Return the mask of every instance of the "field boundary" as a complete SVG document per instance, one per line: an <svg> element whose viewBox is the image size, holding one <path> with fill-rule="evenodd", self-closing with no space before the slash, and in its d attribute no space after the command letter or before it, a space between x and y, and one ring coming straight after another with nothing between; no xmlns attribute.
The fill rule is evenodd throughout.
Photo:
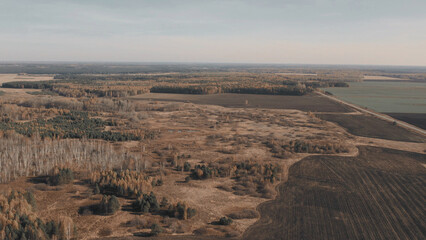
<svg viewBox="0 0 426 240"><path fill-rule="evenodd" d="M398 120L387 115L378 113L368 109L363 108L354 104L346 102L336 97L330 96L318 91L317 92L318 94L324 97L326 97L332 100L350 107L361 112L374 116L380 119L394 123L405 128L421 134L426 137L426 131L422 129L410 124L400 120Z"/></svg>

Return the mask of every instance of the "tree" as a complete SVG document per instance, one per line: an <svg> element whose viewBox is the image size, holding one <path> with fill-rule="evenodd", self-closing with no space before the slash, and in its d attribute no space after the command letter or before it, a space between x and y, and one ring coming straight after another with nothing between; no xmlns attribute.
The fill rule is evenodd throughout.
<svg viewBox="0 0 426 240"><path fill-rule="evenodd" d="M187 218L189 219L195 216L196 214L196 209L190 208L188 208L187 211Z"/></svg>
<svg viewBox="0 0 426 240"><path fill-rule="evenodd" d="M186 220L188 217L187 212L187 208L185 203L178 203L176 207L178 216L179 219Z"/></svg>
<svg viewBox="0 0 426 240"><path fill-rule="evenodd" d="M120 204L117 197L113 195L113 197L112 195L108 202L108 209L111 214L116 214L114 213L120 209Z"/></svg>
<svg viewBox="0 0 426 240"><path fill-rule="evenodd" d="M99 209L100 213L107 214L115 214L120 208L120 204L117 197L113 195L114 196L109 196L103 195L103 196L99 205Z"/></svg>
<svg viewBox="0 0 426 240"><path fill-rule="evenodd" d="M94 194L100 194L100 190L98 184L96 183L94 191Z"/></svg>
<svg viewBox="0 0 426 240"><path fill-rule="evenodd" d="M185 162L184 165L184 171L186 172L190 171L191 167L191 165L187 162Z"/></svg>
<svg viewBox="0 0 426 240"><path fill-rule="evenodd" d="M222 219L221 217L218 223L221 225L229 225L234 221L230 218L226 217L222 217Z"/></svg>
<svg viewBox="0 0 426 240"><path fill-rule="evenodd" d="M33 210L37 209L36 208L36 201L32 192L27 191L27 192L24 193L24 196L27 201L32 207Z"/></svg>
<svg viewBox="0 0 426 240"><path fill-rule="evenodd" d="M155 223L151 226L151 235L156 236L161 233L163 232L163 231L162 227Z"/></svg>
<svg viewBox="0 0 426 240"><path fill-rule="evenodd" d="M166 197L163 197L161 203L160 202L160 207L164 207L168 206L168 201Z"/></svg>
<svg viewBox="0 0 426 240"><path fill-rule="evenodd" d="M62 168L58 170L58 173L50 177L50 183L53 185L61 185L71 183L74 179L73 171L71 169L67 168Z"/></svg>
<svg viewBox="0 0 426 240"><path fill-rule="evenodd" d="M103 196L99 205L99 209L100 213L108 213L108 196L104 195Z"/></svg>

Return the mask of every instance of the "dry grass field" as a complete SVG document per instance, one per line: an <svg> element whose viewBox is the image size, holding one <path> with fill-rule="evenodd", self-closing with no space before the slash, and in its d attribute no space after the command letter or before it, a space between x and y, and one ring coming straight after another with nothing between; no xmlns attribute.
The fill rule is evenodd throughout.
<svg viewBox="0 0 426 240"><path fill-rule="evenodd" d="M116 149L124 148L128 151L141 154L146 164L160 171L160 176L163 180L163 185L154 188L158 199L166 198L187 203L198 212L194 218L180 222L171 221L167 224L161 216L151 215L139 215L123 210L112 216L92 215L82 215L78 213L79 208L99 202L101 196L93 194L92 187L84 183L84 178L77 179L73 184L59 187L52 187L35 183L29 178L20 178L8 184L0 184L0 190L4 191L11 188L24 190L28 189L34 192L38 205L37 212L44 219L54 219L62 215L71 217L78 231L85 234L79 237L84 240L103 236L102 227L113 230L106 236L111 237L133 236L143 232L148 233L150 228L129 226L125 224L141 217L150 223L158 222L170 233L186 236L195 232L201 236L238 236L257 221L257 217L249 218L235 219L232 226L218 226L210 223L217 221L221 217L241 211L254 210L261 203L275 197L274 188L279 182L267 187L267 192L261 193L257 192L256 187L249 182L240 182L235 179L218 177L204 180L193 180L186 182L187 172L177 171L172 167L163 168L160 166L171 166L170 159L175 159L173 164L182 165L185 161L194 166L198 164L213 166L230 166L234 163L249 161L259 164L277 164L284 170L278 178L284 180L288 166L310 154L304 153L289 153L277 156L267 143L272 141L285 143L296 140L322 144L325 137L330 144L348 145L349 155L354 155L357 149L349 146L352 141L343 129L336 130L333 125L328 124L305 112L297 110L242 108L228 108L215 105L202 105L190 103L138 100L133 102L141 112L120 116L112 115L118 122L122 118L131 118L126 127L148 129L158 133L154 139L139 141L131 141L114 144ZM124 210L133 200L119 198ZM42 96L30 96L33 100L46 98ZM64 97L47 97L66 101ZM175 158L182 155L191 157L183 159ZM103 113L104 119L108 118L109 114ZM181 230L175 232L176 226Z"/></svg>
<svg viewBox="0 0 426 240"><path fill-rule="evenodd" d="M364 75L363 80L368 81L405 81L410 79L404 78L389 77L385 76L374 76L370 75L372 76L365 76Z"/></svg>
<svg viewBox="0 0 426 240"><path fill-rule="evenodd" d="M0 85L7 82L22 81L30 82L41 81L48 81L53 80L53 75L28 74L0 74ZM26 89L3 88L2 88L1 87L1 91L8 95L10 98L10 96L22 98L20 97L26 97L30 96L27 92L31 91L34 92L41 91L37 89L30 90Z"/></svg>
<svg viewBox="0 0 426 240"><path fill-rule="evenodd" d="M7 82L22 81L30 81L28 82L37 81L46 81L53 80L53 75L49 75L31 74L0 74L0 85Z"/></svg>
<svg viewBox="0 0 426 240"><path fill-rule="evenodd" d="M425 225L426 141L425 137L398 126L361 113L313 92L302 96L237 94L181 94L147 93L133 96L101 97L94 95L69 96L27 94L27 92L41 90L8 88L0 97L1 133L2 148L0 165L5 182L0 184L0 193L6 193L10 189L32 192L37 203L34 212L45 222L69 216L76 228L74 239L175 239L421 239L425 237ZM120 179L116 176L130 171L137 174L139 193L154 194L159 202L166 198L168 203L158 211L137 210L134 205L140 195L123 193L132 191L130 174ZM52 174L52 166L68 167L74 171L75 177L70 183L56 186L39 179L50 179L50 175L36 175L36 171ZM97 213L92 207L100 204L103 194L117 194L120 207L114 214ZM1 82L51 80L52 76L18 75L0 75ZM190 217L179 217L172 208L179 203L197 211ZM115 171L101 180L95 182L92 175L106 169ZM152 226L159 226L163 232L158 236L151 236ZM113 189L96 190L96 186L109 182ZM222 217L233 218L230 225L219 225ZM119 183L127 187L118 190ZM8 175L3 169L12 169ZM92 163L93 158L100 164Z"/></svg>

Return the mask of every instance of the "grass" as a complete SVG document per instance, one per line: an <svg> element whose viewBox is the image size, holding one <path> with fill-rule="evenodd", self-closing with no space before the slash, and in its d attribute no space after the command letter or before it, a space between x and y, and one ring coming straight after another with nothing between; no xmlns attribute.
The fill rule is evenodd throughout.
<svg viewBox="0 0 426 240"><path fill-rule="evenodd" d="M33 91L25 92L28 94L37 96L40 95L56 96L58 95L58 94L54 92L47 90L44 90L40 91Z"/></svg>
<svg viewBox="0 0 426 240"><path fill-rule="evenodd" d="M426 87L426 82L372 82L366 81L364 82L360 82L350 83L350 88L325 88L324 90L331 92L335 96L339 97L343 100L359 105L367 107L379 112L410 113L426 113L425 103L426 99L425 95Z"/></svg>

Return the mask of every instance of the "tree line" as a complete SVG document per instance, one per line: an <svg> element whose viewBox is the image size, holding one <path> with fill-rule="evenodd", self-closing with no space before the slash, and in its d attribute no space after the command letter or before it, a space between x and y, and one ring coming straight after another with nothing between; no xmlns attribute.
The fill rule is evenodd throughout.
<svg viewBox="0 0 426 240"><path fill-rule="evenodd" d="M115 123L111 121L105 121L98 118L91 118L88 112L72 111L64 112L60 115L46 120L44 119L38 119L34 121L24 122L23 123L11 121L7 119L3 119L0 123L0 131L14 130L18 133L28 137L35 135L38 135L42 138L76 138L80 139L84 138L91 139L102 139L108 141L120 141L139 140L142 138L131 133L126 133L107 131L103 131L105 126L115 126Z"/></svg>
<svg viewBox="0 0 426 240"><path fill-rule="evenodd" d="M150 166L150 163L142 159L140 155L124 151L118 152L113 149L109 144L105 142L83 139L77 141L72 139L57 140L48 138L42 139L38 136L34 136L30 138L11 132L0 132L0 183L5 183L22 176L43 176L52 175L52 170L56 167L64 167L83 168L89 172L101 169L105 170L129 165L131 163L132 168L140 171ZM152 187L151 183L147 184Z"/></svg>

